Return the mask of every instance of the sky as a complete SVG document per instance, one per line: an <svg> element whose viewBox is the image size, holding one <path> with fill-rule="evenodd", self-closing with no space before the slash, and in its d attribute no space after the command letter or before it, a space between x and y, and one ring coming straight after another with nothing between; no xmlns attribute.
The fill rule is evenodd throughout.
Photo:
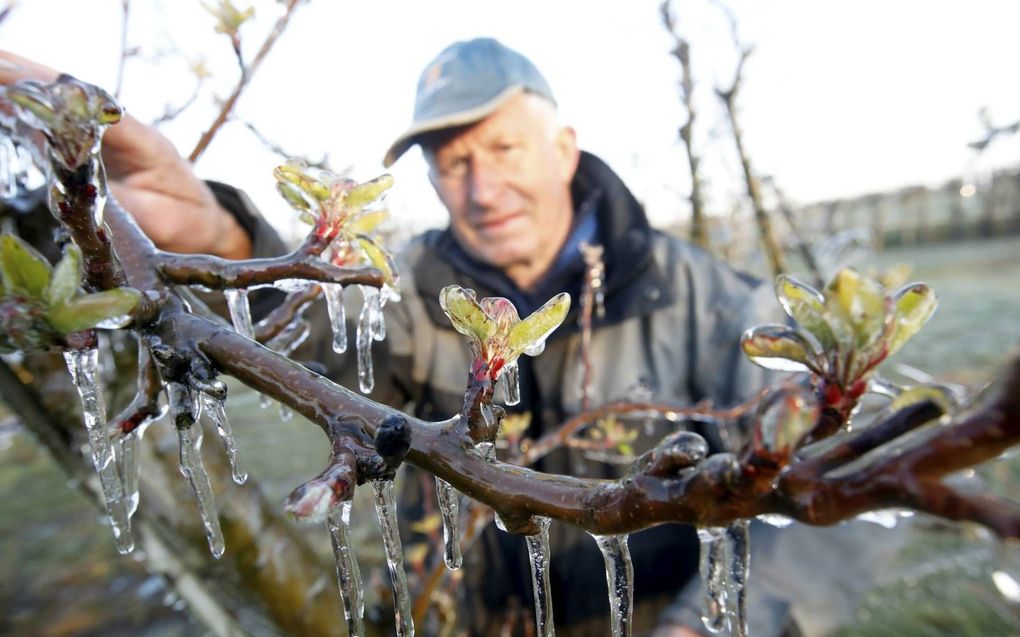
<svg viewBox="0 0 1020 637"><path fill-rule="evenodd" d="M658 0L384 1L310 0L299 5L290 24L242 96L234 115L195 167L199 175L244 187L270 220L289 233L294 216L275 193L271 169L283 161L247 129L245 121L288 153L318 160L326 154L335 170L350 168L354 179L368 179L382 172L383 151L410 122L416 81L422 68L450 42L481 35L494 36L530 57L547 77L557 97L563 122L576 128L581 147L598 154L623 176L658 224L681 220L688 214L689 172L677 129L687 119L678 95L679 65L669 54L673 41L661 23ZM998 142L979 158L965 145L983 134L977 111L985 106L998 126L1020 120L1020 88L1013 65L1020 57L1020 3L991 0L899 1L731 0L740 39L755 48L746 65L737 108L755 171L772 176L793 203L806 203L958 178L980 183L994 167L1020 165L1020 138ZM214 32L214 20L198 0L131 0L127 45L140 51L125 64L121 102L145 122L188 100L196 83L189 66L200 59L213 74L191 108L161 129L186 155L238 80L237 65L227 38ZM123 18L120 0L19 0L0 28L0 46L113 90L116 85ZM696 144L703 159L711 212L727 213L743 191L742 179L728 125L713 88L730 84L737 56L724 13L711 0L674 0L679 30L691 41L697 113ZM391 170L397 182L388 200L397 223L410 231L444 223L445 216L428 184L420 154L415 149ZM255 18L242 29L243 50L250 60L282 9L278 1L234 0L239 7L254 6Z"/></svg>

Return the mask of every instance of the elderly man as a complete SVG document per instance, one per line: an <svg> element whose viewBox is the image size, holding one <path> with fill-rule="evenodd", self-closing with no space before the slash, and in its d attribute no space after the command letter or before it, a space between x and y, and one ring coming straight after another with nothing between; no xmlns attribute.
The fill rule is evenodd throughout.
<svg viewBox="0 0 1020 637"><path fill-rule="evenodd" d="M401 255L402 303L388 305L388 339L377 347L375 399L410 409L422 417L437 420L459 412L471 357L465 340L453 330L439 303L439 289L453 282L476 291L479 296L506 296L524 316L562 290L578 299L586 267L578 247L584 242L605 248L605 313L595 318L590 350L595 363L591 385L596 402L618 399L640 382L657 399L692 404L706 399L725 407L760 389L765 379L738 351L739 334L775 307L770 287L736 272L696 248L651 228L640 204L604 162L578 149L574 130L558 125L553 92L532 62L492 39L477 39L448 46L421 75L413 124L392 146L383 162L388 166L414 144L420 144L429 163L429 178L451 217L448 229L430 231L412 241ZM235 258L279 252L283 245L240 193L219 184L203 184L160 134L128 116L106 134L103 148L114 194L162 248L187 252L206 252ZM695 594L699 543L693 528L667 524L630 536L636 581L634 635L698 635L701 630ZM532 620L530 570L523 539L488 528L477 546L466 554L464 600L457 610L471 635L526 634ZM608 635L608 602L602 559L593 540L571 526L552 524L551 576L555 621L559 635ZM529 435L538 436L581 410L580 339L576 304L564 325L552 335L542 356L520 360L521 401L509 410L530 419ZM807 578L786 577L798 552L779 569L770 569L769 552L754 551L752 582L759 571L769 587L751 585L751 633L759 637L784 634L791 627L791 584ZM622 469L585 460L577 452L561 449L543 459L538 468L551 472L615 478ZM26 77L53 79L54 71L0 51L0 85ZM797 590L798 601L814 596L829 615L835 600L853 597L818 584ZM718 450L739 438L739 432L701 431ZM353 386L353 355L338 363L335 376ZM423 481L408 478L408 509L432 493L413 493ZM769 533L757 533L766 540L755 547L774 543ZM337 360L324 346L322 357Z"/></svg>

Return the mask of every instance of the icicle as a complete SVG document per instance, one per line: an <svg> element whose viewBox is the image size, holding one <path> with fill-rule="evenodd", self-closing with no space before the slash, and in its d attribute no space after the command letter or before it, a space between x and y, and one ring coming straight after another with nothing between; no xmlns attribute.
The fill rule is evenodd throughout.
<svg viewBox="0 0 1020 637"><path fill-rule="evenodd" d="M515 361L504 366L501 382L505 404L509 406L515 405L520 402L519 371L518 364L519 362Z"/></svg>
<svg viewBox="0 0 1020 637"><path fill-rule="evenodd" d="M369 320L372 331L373 339L377 341L384 341L386 334L384 316L382 312L383 302L383 295L378 288L367 286L360 286L364 299L364 303L368 307L370 315Z"/></svg>
<svg viewBox="0 0 1020 637"><path fill-rule="evenodd" d="M613 637L627 637L631 635L633 596L633 567L627 543L628 535L602 536L592 535L603 555L605 562L610 606Z"/></svg>
<svg viewBox="0 0 1020 637"><path fill-rule="evenodd" d="M117 550L122 554L132 552L134 545L130 525L129 507L124 494L124 487L120 477L106 429L106 414L101 388L99 384L98 351L95 347L81 350L64 351L64 358L80 397L86 429L88 433L92 460L100 480L101 487L113 530Z"/></svg>
<svg viewBox="0 0 1020 637"><path fill-rule="evenodd" d="M747 582L749 571L750 546L749 537L749 526L747 520L740 520L727 527L725 533L727 542L728 564L727 582L728 614L730 619L732 637L746 637L748 632L747 613Z"/></svg>
<svg viewBox="0 0 1020 637"><path fill-rule="evenodd" d="M705 593L705 605L702 619L705 626L710 632L717 633L727 628L729 624L727 596L728 590L725 584L727 558L726 553L725 529L721 527L698 528L700 544L700 572Z"/></svg>
<svg viewBox="0 0 1020 637"><path fill-rule="evenodd" d="M410 599L403 563L402 549L397 524L393 480L372 481L375 498L375 505L381 528L387 564L390 572L394 598L397 637L413 637L414 631Z"/></svg>
<svg viewBox="0 0 1020 637"><path fill-rule="evenodd" d="M452 570L460 569L463 561L460 542L459 525L459 493L448 483L437 476L436 483L437 500L443 523L444 544L445 550L444 557L447 567Z"/></svg>
<svg viewBox="0 0 1020 637"><path fill-rule="evenodd" d="M369 300L373 295L365 290L376 290L365 286L359 286L365 298L361 311L357 327L356 340L359 386L361 392L367 394L371 392L374 387L374 379L371 352L371 345L374 333L373 321L373 303Z"/></svg>
<svg viewBox="0 0 1020 637"><path fill-rule="evenodd" d="M333 335L332 348L337 353L344 353L347 348L347 337L345 311L343 300L343 285L336 283L321 283L321 287L325 297Z"/></svg>
<svg viewBox="0 0 1020 637"><path fill-rule="evenodd" d="M475 449L481 454L484 460L491 463L496 463L496 456L495 445L491 442L482 442L475 445ZM507 532L506 525L498 513L494 513L494 520L497 527L500 531ZM482 414L485 416L490 413L487 405L482 405Z"/></svg>
<svg viewBox="0 0 1020 637"><path fill-rule="evenodd" d="M0 200L5 200L13 198L17 195L18 185L16 161L17 161L16 150L13 139L8 136L4 130L5 135L0 140Z"/></svg>
<svg viewBox="0 0 1020 637"><path fill-rule="evenodd" d="M247 296L248 292L246 288L228 289L223 290L234 328L238 333L250 339L254 340L254 330Z"/></svg>
<svg viewBox="0 0 1020 637"><path fill-rule="evenodd" d="M233 481L238 484L244 484L248 477L246 472L241 469L237 446L225 409L224 401L202 393L201 399L204 411L215 426L227 455L231 468Z"/></svg>
<svg viewBox="0 0 1020 637"><path fill-rule="evenodd" d="M218 559L223 555L225 547L210 481L201 459L201 446L204 434L195 409L192 389L180 383L171 382L167 384L172 420L177 428L180 451L180 470L183 476L187 478L193 490L206 533L212 555Z"/></svg>
<svg viewBox="0 0 1020 637"><path fill-rule="evenodd" d="M361 637L365 636L364 619L364 600L360 570L350 539L350 523L351 501L346 501L330 509L328 516L327 523L331 536L336 562L338 582L350 637Z"/></svg>
<svg viewBox="0 0 1020 637"><path fill-rule="evenodd" d="M536 625L538 637L551 637L555 634L549 574L550 559L549 534L550 519L545 517L532 518L540 530L539 534L526 537L531 566L535 601Z"/></svg>
<svg viewBox="0 0 1020 637"><path fill-rule="evenodd" d="M293 412L290 408L285 405L281 403L279 406L279 417L281 421L285 422L289 421L293 419Z"/></svg>

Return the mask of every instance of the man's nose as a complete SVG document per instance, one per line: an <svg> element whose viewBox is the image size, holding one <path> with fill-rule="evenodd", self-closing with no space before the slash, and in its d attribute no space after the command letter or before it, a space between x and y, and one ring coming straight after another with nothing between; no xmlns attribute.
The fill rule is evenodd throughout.
<svg viewBox="0 0 1020 637"><path fill-rule="evenodd" d="M480 208L487 208L494 207L497 202L500 190L500 177L497 170L479 163L474 163L471 168L468 183L470 199L473 206Z"/></svg>

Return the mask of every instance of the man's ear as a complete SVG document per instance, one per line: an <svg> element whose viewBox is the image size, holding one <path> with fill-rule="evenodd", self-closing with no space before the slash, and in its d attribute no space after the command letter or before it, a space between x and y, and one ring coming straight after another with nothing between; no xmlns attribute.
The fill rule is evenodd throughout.
<svg viewBox="0 0 1020 637"><path fill-rule="evenodd" d="M561 176L566 183L570 183L575 175L579 161L580 153L577 143L577 139L576 132L573 127L567 126L562 126L557 133L556 144L557 152L559 156L562 169Z"/></svg>

